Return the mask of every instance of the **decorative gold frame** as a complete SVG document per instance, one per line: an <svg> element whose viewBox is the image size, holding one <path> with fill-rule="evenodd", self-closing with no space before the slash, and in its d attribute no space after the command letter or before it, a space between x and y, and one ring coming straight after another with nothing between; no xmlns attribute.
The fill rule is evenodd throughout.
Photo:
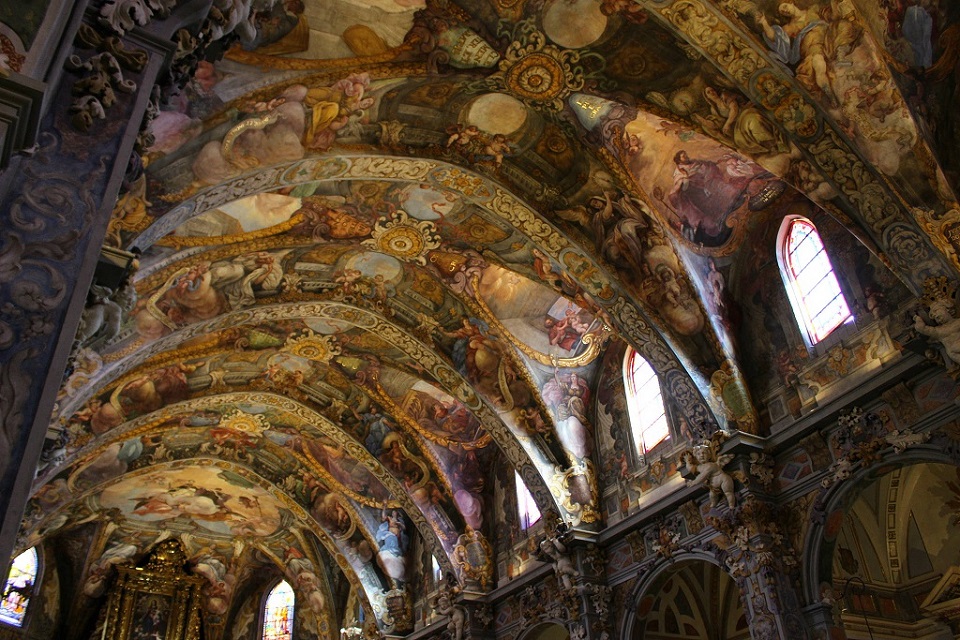
<svg viewBox="0 0 960 640"><path fill-rule="evenodd" d="M161 542L154 548L144 567L137 567L131 564L117 566L119 574L110 594L103 640L141 640L160 636L165 640L199 640L201 621L201 588L205 579L187 573L184 568L186 557L180 542L172 539ZM154 625L149 636L143 626L145 621ZM152 613L152 620L147 621L147 616Z"/></svg>
<svg viewBox="0 0 960 640"><path fill-rule="evenodd" d="M570 358L561 358L555 355L541 352L528 346L521 340L515 337L500 321L486 303L482 296L478 294L475 300L484 314L483 319L508 339L510 343L527 356L541 364L558 368L567 368L584 366L595 360L608 340L613 336L613 330L601 319L597 317L598 324L582 336L582 342L585 347L582 353ZM479 291L480 277L474 276L471 282L475 291ZM586 311L594 312L590 308Z"/></svg>

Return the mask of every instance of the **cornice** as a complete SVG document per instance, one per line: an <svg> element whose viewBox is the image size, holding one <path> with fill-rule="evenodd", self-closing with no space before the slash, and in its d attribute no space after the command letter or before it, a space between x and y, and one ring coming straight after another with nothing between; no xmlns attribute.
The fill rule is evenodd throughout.
<svg viewBox="0 0 960 640"><path fill-rule="evenodd" d="M0 76L0 169L4 169L9 165L11 157L15 154L29 149L36 144L39 128L41 109L47 84L17 73L12 73L7 76Z"/></svg>

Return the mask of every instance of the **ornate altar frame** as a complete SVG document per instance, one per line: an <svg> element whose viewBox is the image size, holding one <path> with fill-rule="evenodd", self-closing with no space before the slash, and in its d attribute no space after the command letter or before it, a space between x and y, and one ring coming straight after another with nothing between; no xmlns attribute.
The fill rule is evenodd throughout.
<svg viewBox="0 0 960 640"><path fill-rule="evenodd" d="M108 601L103 640L200 640L200 617L202 577L189 575L184 568L186 557L180 542L172 539L161 542L153 549L144 567L137 567L130 564L117 566L119 574Z"/></svg>

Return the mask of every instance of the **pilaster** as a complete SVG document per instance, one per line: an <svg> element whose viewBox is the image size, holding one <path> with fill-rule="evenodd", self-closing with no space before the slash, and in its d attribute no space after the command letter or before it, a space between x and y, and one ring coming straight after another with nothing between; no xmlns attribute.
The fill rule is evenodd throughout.
<svg viewBox="0 0 960 640"><path fill-rule="evenodd" d="M36 150L31 156L18 158L0 185L0 364L0 510L4 515L0 531L0 572L6 572L46 431L52 414L106 229L155 85L161 79L177 45L165 34L154 34L137 28L120 35L105 26L90 10L63 34L69 44L56 49L56 57L66 60L65 69L46 95L49 108L40 121ZM31 141L28 130L17 125L4 131L4 148L10 151ZM12 77L34 92L22 114L28 120L36 115L42 92L41 85ZM0 83L0 122L4 113L2 88L13 85ZM195 2L184 6L195 14ZM96 103L108 112L100 117ZM176 14L164 22L178 23Z"/></svg>

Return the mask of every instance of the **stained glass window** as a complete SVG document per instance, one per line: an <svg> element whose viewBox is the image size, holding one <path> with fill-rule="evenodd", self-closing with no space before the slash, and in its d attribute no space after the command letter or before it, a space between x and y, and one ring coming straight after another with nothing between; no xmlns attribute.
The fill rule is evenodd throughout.
<svg viewBox="0 0 960 640"><path fill-rule="evenodd" d="M530 492L518 472L515 472L515 480L517 500L521 529L525 530L540 520L541 514Z"/></svg>
<svg viewBox="0 0 960 640"><path fill-rule="evenodd" d="M630 349L627 354L625 364L627 383L628 406L630 411L630 419L634 441L638 451L642 456L669 438L670 432L658 376L649 363L635 351Z"/></svg>
<svg viewBox="0 0 960 640"><path fill-rule="evenodd" d="M821 341L839 326L852 317L817 230L808 219L796 218L790 221L785 236L783 250L783 267L791 292L791 298L795 311L807 334L811 345Z"/></svg>
<svg viewBox="0 0 960 640"><path fill-rule="evenodd" d="M2 603L0 603L0 621L18 627L22 626L29 602L32 596L38 572L38 557L34 548L30 548L19 555L13 561L5 585Z"/></svg>
<svg viewBox="0 0 960 640"><path fill-rule="evenodd" d="M293 640L293 631L295 596L292 588L286 581L282 581L271 590L266 600L264 607L264 618L262 640Z"/></svg>

